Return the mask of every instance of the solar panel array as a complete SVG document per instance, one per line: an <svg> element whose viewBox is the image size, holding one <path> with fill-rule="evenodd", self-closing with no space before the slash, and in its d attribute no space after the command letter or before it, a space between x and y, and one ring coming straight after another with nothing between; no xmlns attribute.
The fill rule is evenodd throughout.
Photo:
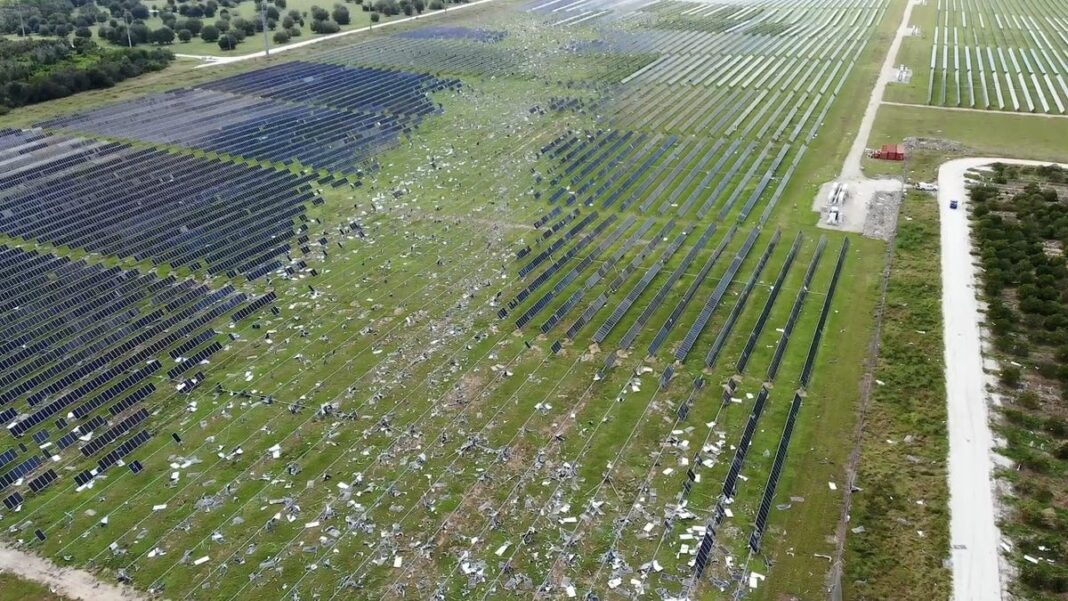
<svg viewBox="0 0 1068 601"><path fill-rule="evenodd" d="M357 174L370 167L368 161L378 152L390 147L424 117L442 110L430 97L431 92L457 88L459 81L438 79L428 75L367 68L352 68L314 63L295 62L278 65L203 84L199 88L173 90L46 121L40 126L200 149L284 165L301 165Z"/></svg>
<svg viewBox="0 0 1068 601"><path fill-rule="evenodd" d="M395 34L398 37L416 39L458 39L490 43L499 42L506 38L508 32L459 26L427 26Z"/></svg>
<svg viewBox="0 0 1068 601"><path fill-rule="evenodd" d="M459 79L444 80L420 73L359 67L346 67L335 65L295 61L252 71L201 84L198 88L244 95L249 95L366 113L393 115L424 116L440 111L439 105L432 100L431 93L460 87Z"/></svg>
<svg viewBox="0 0 1068 601"><path fill-rule="evenodd" d="M79 247L95 252L197 270L204 269L209 273L250 273L289 251L294 231L294 218L303 217L307 203L322 203L309 184L313 176L210 160L110 142L95 142L64 136L41 136L19 144L28 136L20 131L0 130L0 156L7 168L0 178L0 233L59 246Z"/></svg>
<svg viewBox="0 0 1068 601"><path fill-rule="evenodd" d="M515 50L499 48L485 43L453 39L413 39L392 35L326 51L316 56L316 60L328 63L396 68L439 74L461 74L506 77L531 77L534 72Z"/></svg>
<svg viewBox="0 0 1068 601"><path fill-rule="evenodd" d="M204 349L222 350L210 325L247 306L246 295L228 286L218 290L187 280L146 274L0 245L0 278L6 294L0 304L0 405L10 410L4 415L8 434L18 440L27 436L51 458L97 431L103 431L80 449L85 457L110 450L116 460L151 436L143 433L135 444L127 439L135 426L149 421L152 412L145 404L157 387L160 371L176 357L168 352L178 348L207 360ZM11 448L0 455L0 466L17 463L0 478L4 488L31 476L45 462L41 455L30 455L25 443L20 443L21 453ZM56 480L55 472L47 472L30 481L31 492L39 492ZM49 441L54 424L57 438L54 446Z"/></svg>

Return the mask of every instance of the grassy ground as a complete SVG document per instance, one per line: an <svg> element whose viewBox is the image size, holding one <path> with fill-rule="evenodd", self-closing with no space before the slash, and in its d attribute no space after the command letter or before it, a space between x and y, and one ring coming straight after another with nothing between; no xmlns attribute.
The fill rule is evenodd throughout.
<svg viewBox="0 0 1068 601"><path fill-rule="evenodd" d="M935 145L912 153L909 168L915 179L929 179L933 177L938 164L951 158L963 156L996 156L1068 162L1068 147L1063 143L1068 137L1068 119L996 113L978 113L892 105L883 105L878 112L868 147L875 148L887 143L899 143L907 137L935 138ZM871 176L900 174L901 164L867 158L863 160L865 173ZM949 149L936 147L944 143L951 145Z"/></svg>
<svg viewBox="0 0 1068 601"><path fill-rule="evenodd" d="M12 574L0 572L0 601L70 601L67 597L53 593L47 587L30 581L24 580Z"/></svg>
<svg viewBox="0 0 1068 601"><path fill-rule="evenodd" d="M855 494L849 527L860 530L849 534L843 599L940 599L949 597L950 574L942 562L948 554L948 492L945 468L947 451L942 351L941 290L939 283L939 241L938 208L932 196L911 191L902 206L883 321L880 357L875 373L877 382L866 417L857 486L863 489Z"/></svg>

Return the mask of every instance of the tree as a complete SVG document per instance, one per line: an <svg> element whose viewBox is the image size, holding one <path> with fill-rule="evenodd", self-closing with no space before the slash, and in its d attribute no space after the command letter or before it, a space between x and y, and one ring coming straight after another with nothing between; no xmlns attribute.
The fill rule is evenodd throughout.
<svg viewBox="0 0 1068 601"><path fill-rule="evenodd" d="M218 38L218 44L221 50L232 50L237 46L238 42L232 34L224 34Z"/></svg>
<svg viewBox="0 0 1068 601"><path fill-rule="evenodd" d="M214 0L207 0L204 6L204 16L210 18L214 17L218 10L218 3Z"/></svg>
<svg viewBox="0 0 1068 601"><path fill-rule="evenodd" d="M314 5L311 9L311 16L314 21L324 21L329 19L330 17L329 13L324 9Z"/></svg>
<svg viewBox="0 0 1068 601"><path fill-rule="evenodd" d="M231 29L241 29L246 36L252 35L257 32L256 24L252 21L238 17L236 17L230 21Z"/></svg>
<svg viewBox="0 0 1068 601"><path fill-rule="evenodd" d="M287 1L285 0L274 0L274 5L280 9L285 9L287 6Z"/></svg>
<svg viewBox="0 0 1068 601"><path fill-rule="evenodd" d="M175 34L173 30L168 27L164 26L151 32L151 40L158 45L171 44L175 38Z"/></svg>
<svg viewBox="0 0 1068 601"><path fill-rule="evenodd" d="M405 15L410 16L414 13L414 8L410 0L400 0L399 5L400 9Z"/></svg>
<svg viewBox="0 0 1068 601"><path fill-rule="evenodd" d="M372 24L380 21L380 14L377 12L371 12L370 16L370 20Z"/></svg>
<svg viewBox="0 0 1068 601"><path fill-rule="evenodd" d="M346 25L351 22L348 9L344 5L336 4L331 14L331 15L336 23L340 25Z"/></svg>
<svg viewBox="0 0 1068 601"><path fill-rule="evenodd" d="M150 18L150 14L148 8L141 4L137 2L130 10L131 15L135 19L144 20Z"/></svg>
<svg viewBox="0 0 1068 601"><path fill-rule="evenodd" d="M200 36L203 41L212 42L219 40L220 36L220 32L219 28L213 25L209 25L202 28Z"/></svg>
<svg viewBox="0 0 1068 601"><path fill-rule="evenodd" d="M412 0L412 4L417 13L422 14L426 7L424 0Z"/></svg>
<svg viewBox="0 0 1068 601"><path fill-rule="evenodd" d="M279 31L273 34L273 38L274 42L278 44L284 44L288 42L290 38L289 34L284 31Z"/></svg>
<svg viewBox="0 0 1068 601"><path fill-rule="evenodd" d="M282 19L282 27L288 30L295 25L295 21L291 17L287 16Z"/></svg>
<svg viewBox="0 0 1068 601"><path fill-rule="evenodd" d="M179 23L177 27L179 29L187 29L194 35L198 35L203 27L203 23L200 19L190 18Z"/></svg>
<svg viewBox="0 0 1068 601"><path fill-rule="evenodd" d="M92 37L92 33L90 29L86 26L82 26L75 29L74 35L79 38L88 39Z"/></svg>
<svg viewBox="0 0 1068 601"><path fill-rule="evenodd" d="M444 7L441 0L432 0L429 4L429 10L442 10Z"/></svg>
<svg viewBox="0 0 1068 601"><path fill-rule="evenodd" d="M231 26L230 20L226 19L220 19L215 21L214 26L219 32L226 32L230 30Z"/></svg>
<svg viewBox="0 0 1068 601"><path fill-rule="evenodd" d="M317 20L312 23L311 28L314 33L325 34L330 34L340 32L340 27L336 22L327 20Z"/></svg>
<svg viewBox="0 0 1068 601"><path fill-rule="evenodd" d="M265 11L266 13L266 17L269 19L279 20L281 16L280 11L274 6L268 6Z"/></svg>
<svg viewBox="0 0 1068 601"><path fill-rule="evenodd" d="M303 33L299 27L290 27L285 31L289 34L290 38L298 37Z"/></svg>
<svg viewBox="0 0 1068 601"><path fill-rule="evenodd" d="M177 36L180 41L184 43L188 43L192 38L194 34L188 29L181 29L177 32Z"/></svg>
<svg viewBox="0 0 1068 601"><path fill-rule="evenodd" d="M150 41L151 31L144 23L136 22L129 27L134 44L143 43L147 43Z"/></svg>

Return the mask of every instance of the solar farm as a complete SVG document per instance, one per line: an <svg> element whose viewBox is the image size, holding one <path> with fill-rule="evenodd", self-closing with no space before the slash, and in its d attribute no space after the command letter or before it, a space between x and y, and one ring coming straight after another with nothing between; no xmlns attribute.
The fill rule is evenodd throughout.
<svg viewBox="0 0 1068 601"><path fill-rule="evenodd" d="M928 0L914 9L912 36L904 41L902 68L898 81L904 84L894 100L940 106L1036 113L1065 114L1068 103L1068 22L1065 18L1065 3L1054 0L1043 2L1003 2L948 0Z"/></svg>
<svg viewBox="0 0 1068 601"><path fill-rule="evenodd" d="M872 41L893 27L900 5L884 0L611 3L594 0L500 1L449 16L313 46L221 76L83 108L0 131L0 407L9 437L0 445L0 522L8 543L165 599L581 598L714 599L823 596L835 541L856 399L886 243L816 227L811 198L839 165L879 50ZM1055 111L1054 91L1045 83L1025 96ZM1021 62L1053 51L1036 45ZM933 98L946 99L940 71Z"/></svg>

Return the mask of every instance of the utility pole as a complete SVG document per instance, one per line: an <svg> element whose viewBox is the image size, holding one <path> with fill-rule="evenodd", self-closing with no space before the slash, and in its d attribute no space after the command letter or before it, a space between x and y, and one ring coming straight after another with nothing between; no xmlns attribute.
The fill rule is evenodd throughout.
<svg viewBox="0 0 1068 601"><path fill-rule="evenodd" d="M266 6L266 0L261 0L260 4L261 24L263 32L265 56L269 58L269 53L268 30L265 10Z"/></svg>
<svg viewBox="0 0 1068 601"><path fill-rule="evenodd" d="M20 23L20 27L23 37L27 36L26 35L26 31L22 11L22 7L17 5L16 10L18 15Z"/></svg>
<svg viewBox="0 0 1068 601"><path fill-rule="evenodd" d="M132 48L132 38L130 30L132 23L132 15L128 10L124 15L124 20L127 25L126 31L128 40L128 47Z"/></svg>

